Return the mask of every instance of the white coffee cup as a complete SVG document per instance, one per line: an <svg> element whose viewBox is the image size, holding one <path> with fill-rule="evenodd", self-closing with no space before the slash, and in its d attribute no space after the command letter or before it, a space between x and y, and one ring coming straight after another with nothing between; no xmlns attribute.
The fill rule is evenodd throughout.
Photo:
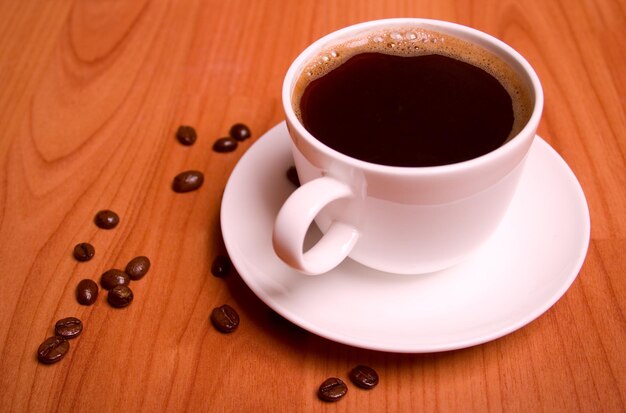
<svg viewBox="0 0 626 413"><path fill-rule="evenodd" d="M302 185L285 202L277 216L273 236L273 245L277 254L286 264L303 273L313 275L330 271L347 257L372 268L392 273L413 274L433 272L455 265L467 257L489 238L503 217L513 196L542 113L543 93L538 77L527 61L518 53L500 40L471 28L447 22L425 19L403 18L372 21L344 28L317 40L299 55L291 65L284 80L282 97L295 165ZM498 57L517 73L527 88L532 104L529 120L517 134L500 147L482 156L466 161L447 165L427 167L396 167L365 162L345 155L323 144L305 129L294 111L292 97L296 82L307 65L333 46L378 30L417 27L453 36L485 48ZM303 252L305 235L314 220L324 235L311 249Z"/></svg>

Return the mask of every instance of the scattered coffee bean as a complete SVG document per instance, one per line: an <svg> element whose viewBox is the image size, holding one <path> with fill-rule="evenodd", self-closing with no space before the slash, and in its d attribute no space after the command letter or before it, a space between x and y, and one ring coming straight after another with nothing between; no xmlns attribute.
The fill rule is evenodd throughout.
<svg viewBox="0 0 626 413"><path fill-rule="evenodd" d="M76 260L83 262L88 261L95 255L95 249L92 244L86 243L79 243L74 247L73 254Z"/></svg>
<svg viewBox="0 0 626 413"><path fill-rule="evenodd" d="M223 277L229 274L231 269L232 265L231 261L228 256L218 255L214 260L212 264L211 271L214 276L219 277Z"/></svg>
<svg viewBox="0 0 626 413"><path fill-rule="evenodd" d="M98 295L98 286L93 280L87 279L82 279L78 284L76 290L76 297L78 302L83 305L89 305L93 304L96 300Z"/></svg>
<svg viewBox="0 0 626 413"><path fill-rule="evenodd" d="M107 299L110 305L117 308L122 308L128 306L132 301L134 297L132 290L126 285L118 285L110 290L108 293Z"/></svg>
<svg viewBox="0 0 626 413"><path fill-rule="evenodd" d="M117 286L123 285L127 285L130 283L130 279L129 275L122 271L118 269L110 269L102 274L100 281L101 286L106 290L110 290Z"/></svg>
<svg viewBox="0 0 626 413"><path fill-rule="evenodd" d="M111 229L117 226L119 222L119 216L114 212L110 210L100 210L96 215L94 221L97 226L102 229Z"/></svg>
<svg viewBox="0 0 626 413"><path fill-rule="evenodd" d="M201 187L204 181L204 176L202 172L193 170L185 171L175 176L172 186L172 188L175 192L182 193L188 192L196 190Z"/></svg>
<svg viewBox="0 0 626 413"><path fill-rule="evenodd" d="M215 141L213 148L214 151L222 153L234 151L237 147L237 141L231 137L222 137Z"/></svg>
<svg viewBox="0 0 626 413"><path fill-rule="evenodd" d="M41 363L48 364L56 363L62 359L66 354L69 350L69 342L62 337L57 336L53 336L46 339L39 347L37 351L37 355L38 359Z"/></svg>
<svg viewBox="0 0 626 413"><path fill-rule="evenodd" d="M379 381L379 377L376 371L372 368L368 366L364 365L359 365L354 368L350 372L349 376L352 382L357 386L366 389L371 389L377 385Z"/></svg>
<svg viewBox="0 0 626 413"><path fill-rule="evenodd" d="M55 332L57 336L60 336L66 339L76 338L82 332L83 326L82 322L78 318L72 317L68 317L57 321L55 325Z"/></svg>
<svg viewBox="0 0 626 413"><path fill-rule="evenodd" d="M196 132L194 128L190 126L182 125L177 130L176 136L179 142L184 145L189 146L194 144L197 138Z"/></svg>
<svg viewBox="0 0 626 413"><path fill-rule="evenodd" d="M231 128L229 132L230 137L231 137L239 141L243 141L251 137L251 132L249 128L245 124L239 123L235 123Z"/></svg>
<svg viewBox="0 0 626 413"><path fill-rule="evenodd" d="M288 180L297 187L301 186L299 179L295 166L292 166L287 170L286 175Z"/></svg>
<svg viewBox="0 0 626 413"><path fill-rule="evenodd" d="M325 401L332 402L336 401L342 398L346 394L348 389L346 385L341 379L332 377L324 381L320 386L318 392L318 396L321 400Z"/></svg>
<svg viewBox="0 0 626 413"><path fill-rule="evenodd" d="M144 277L150 268L151 262L147 257L143 256L138 256L129 261L125 269L125 273L129 276L131 280L138 280Z"/></svg>
<svg viewBox="0 0 626 413"><path fill-rule="evenodd" d="M238 327L240 319L238 313L230 306L225 304L220 307L214 308L211 314L211 320L214 326L220 331L224 333L229 333L233 331Z"/></svg>

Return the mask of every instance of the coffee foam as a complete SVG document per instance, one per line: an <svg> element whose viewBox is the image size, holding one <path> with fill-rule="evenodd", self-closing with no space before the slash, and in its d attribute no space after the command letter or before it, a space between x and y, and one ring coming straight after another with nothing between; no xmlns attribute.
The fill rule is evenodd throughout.
<svg viewBox="0 0 626 413"><path fill-rule="evenodd" d="M296 82L292 96L293 108L297 117L302 121L300 110L300 99L309 83L327 74L357 54L366 53L378 53L402 56L416 56L434 54L442 55L471 64L482 69L498 80L511 97L514 116L514 122L508 140L518 134L528 121L532 113L532 101L529 90L520 77L508 64L489 51L475 44L447 34L421 28L406 27L367 32L326 48L306 64Z"/></svg>

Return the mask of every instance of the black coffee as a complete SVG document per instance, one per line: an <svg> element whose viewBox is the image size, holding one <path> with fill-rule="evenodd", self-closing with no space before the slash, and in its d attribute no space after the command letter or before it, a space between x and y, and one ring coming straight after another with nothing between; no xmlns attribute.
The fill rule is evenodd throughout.
<svg viewBox="0 0 626 413"><path fill-rule="evenodd" d="M343 45L325 54L320 62L309 67L298 82L294 95L295 101L299 102L296 112L306 129L319 140L335 150L358 159L378 164L409 167L445 165L464 161L481 156L499 147L519 131L527 119L530 106L520 94L521 83L504 63L488 52L461 40L429 31L414 32L407 30L403 32L384 33L365 39L369 42L358 46Z"/></svg>

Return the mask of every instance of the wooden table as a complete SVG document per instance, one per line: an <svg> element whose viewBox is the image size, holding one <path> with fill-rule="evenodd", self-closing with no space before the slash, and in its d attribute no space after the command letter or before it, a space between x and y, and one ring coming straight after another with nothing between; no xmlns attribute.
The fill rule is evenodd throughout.
<svg viewBox="0 0 626 413"><path fill-rule="evenodd" d="M7 0L0 3L0 280L0 411L268 411L432 411L617 412L626 410L626 70L626 5L620 0L339 1L335 0L179 1ZM288 65L307 44L330 31L360 21L399 16L436 18L466 24L499 37L521 52L536 69L545 87L545 112L538 132L563 156L582 184L591 210L592 232L588 256L573 286L549 311L521 330L484 345L438 354L394 354L354 348L320 338L274 315L234 272L220 280L209 271L214 257L225 252L219 222L221 193L235 164L255 140L283 119L280 97L281 82ZM122 267L135 255L148 255L153 267L145 278L132 284L136 300L124 310L110 308L103 293L93 307L79 306L73 293L82 278L98 279L103 270ZM370 393L352 387L347 396L334 405L316 399L317 386L328 376L343 377L358 362L377 368L382 383ZM40 343L53 333L54 321L67 316L78 316L86 326L65 359L51 366L38 364L35 354ZM210 147L236 122L247 122L255 135L230 154L217 154ZM237 308L243 321L232 335L219 334L209 323L209 310L225 302ZM200 191L177 195L169 188L174 174L187 169L200 169L207 178ZM120 213L121 225L107 232L92 224L95 212L106 207ZM194 146L182 147L173 136L180 124L194 125L200 137ZM96 247L95 259L81 264L71 257L74 244L87 241Z"/></svg>

